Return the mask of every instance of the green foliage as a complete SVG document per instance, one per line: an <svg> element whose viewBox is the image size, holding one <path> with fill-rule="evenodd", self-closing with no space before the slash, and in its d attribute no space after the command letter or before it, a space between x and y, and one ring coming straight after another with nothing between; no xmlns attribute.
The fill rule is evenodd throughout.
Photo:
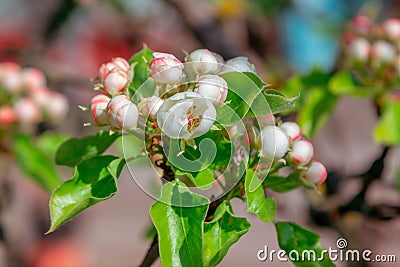
<svg viewBox="0 0 400 267"><path fill-rule="evenodd" d="M400 101L388 101L385 107L382 115L374 130L374 137L376 142L381 143L387 145L396 145L400 144Z"/></svg>
<svg viewBox="0 0 400 267"><path fill-rule="evenodd" d="M130 64L135 64L134 67L134 76L129 88L130 95L133 96L137 89L149 79L148 76L148 65L154 58L153 54L152 56L153 51L150 50L147 46L148 45L143 45L143 46L142 50L137 53L133 55L129 61Z"/></svg>
<svg viewBox="0 0 400 267"><path fill-rule="evenodd" d="M301 227L294 223L290 222L279 222L275 224L278 237L279 246L285 251L296 267L331 267L335 266L330 260L327 253L322 253L323 248L319 242L319 235L307 229ZM303 250L312 251L312 255L316 254L316 261L303 261L303 258L307 260L308 259L306 253L303 253L304 257L302 257Z"/></svg>
<svg viewBox="0 0 400 267"><path fill-rule="evenodd" d="M19 166L23 172L46 191L50 192L56 188L60 181L60 179L54 165L48 156L52 152L46 150L44 146L40 147L38 144L34 144L29 136L21 134L15 136L13 144L13 150L16 161ZM41 143L46 142L42 139Z"/></svg>
<svg viewBox="0 0 400 267"><path fill-rule="evenodd" d="M240 237L247 233L251 226L247 219L243 218L239 218L233 215L231 208L227 202L222 202L215 212L212 221L204 223L204 250L203 254L204 262L204 266L215 266L220 263L227 253L230 247L240 239Z"/></svg>
<svg viewBox="0 0 400 267"><path fill-rule="evenodd" d="M120 174L125 163L125 160L112 156L98 156L82 161L76 168L74 176L69 180L60 185L53 193L50 200L50 204L51 226L48 232L52 232L59 227L87 208L97 203L110 198L117 192L117 179Z"/></svg>
<svg viewBox="0 0 400 267"><path fill-rule="evenodd" d="M55 160L57 165L63 165L72 167L89 158L102 154L120 135L118 134L114 134L110 135L108 131L99 131L96 135L83 137L84 138L72 138L63 143L58 149L57 151Z"/></svg>
<svg viewBox="0 0 400 267"><path fill-rule="evenodd" d="M150 210L150 214L158 233L161 262L163 266L203 266L203 258L202 254L203 248L203 239L202 241L204 223L203 222L207 213L208 207L208 199L191 192L182 184L169 183L163 186L161 199L154 204ZM174 203L184 203L188 205L187 207L177 206L171 205Z"/></svg>
<svg viewBox="0 0 400 267"><path fill-rule="evenodd" d="M266 222L271 222L274 220L276 212L276 201L272 198L265 198L264 190L260 181L252 169L248 169L246 173L245 182L245 190L247 202L247 207L246 211L255 213L260 219Z"/></svg>
<svg viewBox="0 0 400 267"><path fill-rule="evenodd" d="M302 182L300 181L298 172L293 173L287 177L273 176L268 176L263 183L264 188L268 188L276 192L281 192L279 193L287 192L294 189L299 188L302 184Z"/></svg>
<svg viewBox="0 0 400 267"><path fill-rule="evenodd" d="M382 86L369 87L357 85L357 84L350 72L346 71L341 71L332 76L328 83L328 88L331 93L335 95L342 96L349 95L347 96L364 97L373 97L377 95L382 92Z"/></svg>

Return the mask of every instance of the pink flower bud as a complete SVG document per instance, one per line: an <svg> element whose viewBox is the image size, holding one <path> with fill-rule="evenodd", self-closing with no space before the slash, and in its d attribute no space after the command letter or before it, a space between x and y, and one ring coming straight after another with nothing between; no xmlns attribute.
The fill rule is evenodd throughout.
<svg viewBox="0 0 400 267"><path fill-rule="evenodd" d="M103 94L100 94L95 96L91 99L89 108L90 110L92 119L95 124L95 125L100 126L106 125L109 123L107 113L107 106L111 99L111 98Z"/></svg>
<svg viewBox="0 0 400 267"><path fill-rule="evenodd" d="M372 23L370 19L368 17L362 16L357 16L353 18L352 22L352 26L357 33L359 33L363 35L368 35L371 31L372 27Z"/></svg>
<svg viewBox="0 0 400 267"><path fill-rule="evenodd" d="M294 141L290 157L291 159L294 164L300 166L304 166L308 164L312 159L314 155L314 151L313 146L310 141L303 140L299 140L295 142Z"/></svg>
<svg viewBox="0 0 400 267"><path fill-rule="evenodd" d="M109 71L105 77L104 82L104 91L111 95L111 96L115 96L121 94L125 89L128 84L129 80L128 79L127 72L122 69L118 67L116 67Z"/></svg>
<svg viewBox="0 0 400 267"><path fill-rule="evenodd" d="M217 73L220 67L218 58L216 57L214 53L206 49L199 49L194 51L190 54L188 58L188 62L191 62L190 67L190 71L192 71L196 74L198 75L213 74Z"/></svg>
<svg viewBox="0 0 400 267"><path fill-rule="evenodd" d="M145 98L138 104L138 108L139 110L146 118L149 117L152 119L155 119L158 111L164 102L165 101L157 96L150 96L152 97Z"/></svg>
<svg viewBox="0 0 400 267"><path fill-rule="evenodd" d="M226 62L222 69L221 73L234 72L255 72L255 68L254 65L249 62L247 57L241 56L239 57L233 58L227 61Z"/></svg>
<svg viewBox="0 0 400 267"><path fill-rule="evenodd" d="M297 123L293 122L284 122L280 127L281 129L285 131L288 136L294 141L298 140L301 137L302 133L300 127Z"/></svg>
<svg viewBox="0 0 400 267"><path fill-rule="evenodd" d="M215 75L204 75L199 78L195 91L197 93L204 97L209 99L214 105L214 106L218 106L222 105L226 98L228 93L228 86L226 82L222 77Z"/></svg>
<svg viewBox="0 0 400 267"><path fill-rule="evenodd" d="M51 92L48 88L44 87L40 88L33 91L30 93L32 100L41 108L43 109L51 100L50 99Z"/></svg>
<svg viewBox="0 0 400 267"><path fill-rule="evenodd" d="M44 112L46 116L50 121L55 122L59 122L67 115L69 108L69 104L68 100L65 95L62 94L57 92L51 92L49 95L49 102L45 105L43 107Z"/></svg>
<svg viewBox="0 0 400 267"><path fill-rule="evenodd" d="M358 61L362 62L366 62L368 59L370 55L371 51L371 46L369 42L364 38L356 38L351 41L351 42L349 46L349 52L352 58Z"/></svg>
<svg viewBox="0 0 400 267"><path fill-rule="evenodd" d="M119 65L117 63L113 62L107 62L109 63L102 64L99 69L98 71L98 75L102 83L103 82L106 76L109 72L110 71L115 68L119 67Z"/></svg>
<svg viewBox="0 0 400 267"><path fill-rule="evenodd" d="M400 38L400 19L387 19L383 24L383 29L385 33L390 39L395 40L399 40Z"/></svg>
<svg viewBox="0 0 400 267"><path fill-rule="evenodd" d="M321 163L317 161L313 161L306 171L303 172L302 177L308 181L315 184L319 185L325 182L325 181L327 177L327 172L325 166Z"/></svg>
<svg viewBox="0 0 400 267"><path fill-rule="evenodd" d="M284 157L287 152L289 148L289 139L285 132L281 129L275 126L268 126L263 129L261 133L262 149L263 155L270 159L274 158L279 159Z"/></svg>
<svg viewBox="0 0 400 267"><path fill-rule="evenodd" d="M40 89L46 86L46 80L45 76L41 70L34 68L27 68L22 71L23 86L31 90L35 90Z"/></svg>
<svg viewBox="0 0 400 267"><path fill-rule="evenodd" d="M138 117L138 110L136 105L130 101L130 99L125 95L119 95L112 98L108 104L107 109L108 120L112 126L118 129L129 130L135 129L137 127Z"/></svg>
<svg viewBox="0 0 400 267"><path fill-rule="evenodd" d="M152 54L156 57L150 62L149 68L149 76L153 78L157 83L173 84L177 82L181 79L183 72L184 67L181 61L174 56L170 54L156 52Z"/></svg>
<svg viewBox="0 0 400 267"><path fill-rule="evenodd" d="M123 70L128 71L130 67L130 66L128 62L128 61L123 58L119 57L117 57L112 59L112 62L118 65L118 67L122 68Z"/></svg>
<svg viewBox="0 0 400 267"><path fill-rule="evenodd" d="M14 123L16 119L16 117L12 108L7 106L8 107L1 107L0 110L0 127L7 126Z"/></svg>
<svg viewBox="0 0 400 267"><path fill-rule="evenodd" d="M17 119L19 121L23 124L34 124L39 122L41 118L41 115L40 110L36 103L31 99L27 98L23 98L21 99L15 103L14 108L14 112Z"/></svg>
<svg viewBox="0 0 400 267"><path fill-rule="evenodd" d="M396 57L396 51L393 45L392 46L389 42L383 41L378 41L373 44L372 50L372 54L373 58L377 63L384 64L388 64L393 63Z"/></svg>

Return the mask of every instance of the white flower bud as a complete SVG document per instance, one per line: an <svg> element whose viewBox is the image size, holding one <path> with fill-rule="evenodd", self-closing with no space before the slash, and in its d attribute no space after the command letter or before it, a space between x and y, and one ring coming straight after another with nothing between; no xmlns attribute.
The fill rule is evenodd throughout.
<svg viewBox="0 0 400 267"><path fill-rule="evenodd" d="M209 99L216 107L222 105L226 98L228 93L228 86L226 82L222 77L215 75L204 75L199 78L195 91L197 93L204 97Z"/></svg>
<svg viewBox="0 0 400 267"><path fill-rule="evenodd" d="M279 159L284 157L287 152L289 148L289 139L285 132L281 129L275 126L267 126L262 130L261 135L261 142L263 155L270 159L274 158Z"/></svg>
<svg viewBox="0 0 400 267"><path fill-rule="evenodd" d="M115 96L121 94L125 89L129 82L127 72L122 69L118 67L116 67L109 71L105 77L104 82L104 91L108 93L112 96Z"/></svg>
<svg viewBox="0 0 400 267"><path fill-rule="evenodd" d="M95 124L95 125L99 126L108 125L109 123L107 113L107 106L111 99L107 96L103 94L100 94L95 96L91 99L89 108L90 110L92 119Z"/></svg>
<svg viewBox="0 0 400 267"><path fill-rule="evenodd" d="M239 57L233 58L227 61L226 62L221 71L221 73L236 72L255 72L255 66L249 62L247 57L241 56Z"/></svg>
<svg viewBox="0 0 400 267"><path fill-rule="evenodd" d="M49 96L49 102L45 105L43 107L46 116L53 122L58 122L62 120L67 115L69 108L69 104L68 100L66 96L60 93L56 92L51 92Z"/></svg>
<svg viewBox="0 0 400 267"><path fill-rule="evenodd" d="M364 38L356 38L350 43L349 48L349 52L352 58L358 61L362 62L366 62L368 59L370 55L371 51L371 46L369 42Z"/></svg>
<svg viewBox="0 0 400 267"><path fill-rule="evenodd" d="M33 91L30 93L32 99L39 107L43 109L45 105L47 105L50 101L50 96L51 92L48 88L44 87L40 88Z"/></svg>
<svg viewBox="0 0 400 267"><path fill-rule="evenodd" d="M385 33L390 39L395 40L399 40L400 38L400 19L387 19L383 24L383 29Z"/></svg>
<svg viewBox="0 0 400 267"><path fill-rule="evenodd" d="M128 130L132 130L137 127L138 117L139 116L137 106L133 103L130 100L126 95L119 95L112 98L108 104L107 109L108 120L112 126L118 129Z"/></svg>
<svg viewBox="0 0 400 267"><path fill-rule="evenodd" d="M216 118L216 111L211 101L194 92L184 92L180 93L177 93L166 100L157 113L157 121L161 130L168 136L175 139L191 139L202 135L208 132L211 128Z"/></svg>
<svg viewBox="0 0 400 267"><path fill-rule="evenodd" d="M177 59L174 55L158 52L153 53L154 58L151 62L149 66L149 76L153 78L156 82L160 83L171 84L177 83L181 79L183 72L184 67L181 61Z"/></svg>
<svg viewBox="0 0 400 267"><path fill-rule="evenodd" d="M188 57L188 62L191 62L189 66L191 71L198 75L213 74L217 73L220 67L219 62L221 59L212 52L206 49L200 49L193 51Z"/></svg>
<svg viewBox="0 0 400 267"><path fill-rule="evenodd" d="M302 134L300 126L297 123L293 122L284 122L280 127L281 129L285 131L288 136L294 141L298 140L301 136Z"/></svg>
<svg viewBox="0 0 400 267"><path fill-rule="evenodd" d="M138 104L138 108L141 113L146 117L144 118L150 117L151 119L155 119L158 111L164 102L165 101L157 96L150 96L152 97L145 98Z"/></svg>
<svg viewBox="0 0 400 267"><path fill-rule="evenodd" d="M383 41L378 41L373 44L372 51L373 58L376 62L386 64L394 62L394 61L396 57L396 51L393 45L392 46L389 42Z"/></svg>
<svg viewBox="0 0 400 267"><path fill-rule="evenodd" d="M46 80L45 76L41 70L34 68L27 68L22 71L22 73L23 85L30 90L35 90L40 89L46 86Z"/></svg>
<svg viewBox="0 0 400 267"><path fill-rule="evenodd" d="M314 184L320 185L320 184L324 183L327 177L327 171L324 165L321 163L317 161L313 161L306 171L305 170L302 174L302 177L308 181Z"/></svg>
<svg viewBox="0 0 400 267"><path fill-rule="evenodd" d="M22 98L15 103L14 108L14 112L17 119L17 120L23 124L34 124L39 122L41 118L41 115L40 110L36 103L31 99L27 98Z"/></svg>
<svg viewBox="0 0 400 267"><path fill-rule="evenodd" d="M117 58L113 58L112 61L114 63L119 67L125 71L127 72L129 70L130 66L128 62L128 61L123 58L119 57L115 57Z"/></svg>
<svg viewBox="0 0 400 267"><path fill-rule="evenodd" d="M7 126L14 123L16 119L16 117L12 108L7 106L3 107L0 107L0 127Z"/></svg>
<svg viewBox="0 0 400 267"><path fill-rule="evenodd" d="M21 69L20 66L14 63L10 62L5 62L7 63L2 63L0 66L0 82L3 86L5 90L13 93L14 92L19 92L22 90L23 86L23 81L21 73Z"/></svg>
<svg viewBox="0 0 400 267"><path fill-rule="evenodd" d="M313 146L310 141L303 140L299 140L295 142L294 141L290 157L291 159L294 164L300 166L304 166L308 164L312 159L314 155L314 151Z"/></svg>

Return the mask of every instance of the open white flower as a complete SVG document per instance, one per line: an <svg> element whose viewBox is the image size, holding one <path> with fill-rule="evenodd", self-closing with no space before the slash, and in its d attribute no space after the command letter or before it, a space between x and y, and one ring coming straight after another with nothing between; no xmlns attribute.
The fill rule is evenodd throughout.
<svg viewBox="0 0 400 267"><path fill-rule="evenodd" d="M191 139L202 135L208 132L211 128L216 118L216 111L211 101L194 92L183 92L181 93L177 93L166 100L157 113L157 121L161 130L168 136L175 139Z"/></svg>

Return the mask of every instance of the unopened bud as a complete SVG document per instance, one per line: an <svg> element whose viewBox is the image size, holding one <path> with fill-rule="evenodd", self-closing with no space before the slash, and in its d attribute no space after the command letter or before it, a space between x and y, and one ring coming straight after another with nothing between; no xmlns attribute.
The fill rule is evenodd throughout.
<svg viewBox="0 0 400 267"><path fill-rule="evenodd" d="M100 126L106 125L109 123L107 113L107 106L111 99L107 96L103 94L100 94L95 96L91 99L89 108L91 113L92 120L94 121L95 125Z"/></svg>
<svg viewBox="0 0 400 267"><path fill-rule="evenodd" d="M359 16L354 17L352 21L352 26L355 31L360 34L364 35L368 35L371 31L372 27L372 23L370 19L368 17L359 15Z"/></svg>
<svg viewBox="0 0 400 267"><path fill-rule="evenodd" d="M122 68L124 71L128 71L130 67L129 63L128 62L128 61L121 57L117 57L112 59L112 62L118 65L118 67Z"/></svg>
<svg viewBox="0 0 400 267"><path fill-rule="evenodd" d="M198 75L213 74L217 73L220 67L219 64L219 60L215 55L215 54L207 49L199 49L194 51L190 54L188 58L188 62L191 62L189 66L191 71Z"/></svg>
<svg viewBox="0 0 400 267"><path fill-rule="evenodd" d="M214 105L214 106L218 106L222 105L226 98L228 93L228 86L226 82L222 77L215 75L204 75L199 78L195 91L196 92L202 96L209 99Z"/></svg>
<svg viewBox="0 0 400 267"><path fill-rule="evenodd" d="M319 185L325 182L325 181L327 177L327 172L325 166L321 163L317 161L313 161L306 171L303 172L302 177L308 181L314 184Z"/></svg>
<svg viewBox="0 0 400 267"><path fill-rule="evenodd" d="M55 122L53 123L60 122L67 115L69 108L69 104L68 100L65 95L62 94L57 92L52 92L49 96L49 102L45 105L43 106L45 114L50 120L50 121Z"/></svg>
<svg viewBox="0 0 400 267"><path fill-rule="evenodd" d="M41 70L34 68L27 68L22 71L23 86L31 90L37 90L42 88L46 86L46 80L45 76Z"/></svg>
<svg viewBox="0 0 400 267"><path fill-rule="evenodd" d="M399 40L400 38L400 19L387 19L383 24L383 29L387 37L388 37L393 40Z"/></svg>
<svg viewBox="0 0 400 267"><path fill-rule="evenodd" d="M125 95L119 95L112 98L108 104L107 109L108 120L112 126L118 129L129 130L135 129L137 127L138 117L138 110L136 105L130 101L130 99Z"/></svg>
<svg viewBox="0 0 400 267"><path fill-rule="evenodd" d="M284 122L280 127L281 129L285 131L288 136L294 141L298 140L301 136L302 134L300 126L297 123L293 122Z"/></svg>
<svg viewBox="0 0 400 267"><path fill-rule="evenodd" d="M0 110L0 127L7 126L14 123L16 119L14 112L11 107L5 106L7 107L1 107Z"/></svg>
<svg viewBox="0 0 400 267"><path fill-rule="evenodd" d="M121 94L125 89L128 84L128 77L127 72L122 69L118 67L116 67L107 73L104 80L104 91L108 93L112 96L115 96Z"/></svg>
<svg viewBox="0 0 400 267"><path fill-rule="evenodd" d="M234 72L255 72L255 68L254 65L249 62L247 57L241 56L239 57L233 58L227 61L226 62L221 71L221 73Z"/></svg>
<svg viewBox="0 0 400 267"><path fill-rule="evenodd" d="M296 165L300 166L304 166L308 164L312 159L314 155L314 151L313 146L310 141L303 140L299 140L293 143L293 145L292 150L290 154L291 161Z"/></svg>
<svg viewBox="0 0 400 267"><path fill-rule="evenodd" d="M149 76L153 78L156 82L160 83L169 84L173 84L177 82L181 79L183 72L184 67L181 61L171 54L162 53L158 52L152 53L155 57L151 62L149 66Z"/></svg>
<svg viewBox="0 0 400 267"><path fill-rule="evenodd" d="M284 157L287 152L289 148L289 139L285 132L281 129L275 126L267 126L261 131L262 149L263 155L269 158L274 158L279 159Z"/></svg>
<svg viewBox="0 0 400 267"><path fill-rule="evenodd" d="M371 46L369 42L364 38L356 38L351 41L349 49L350 54L352 58L358 61L362 62L366 62L368 59L370 55L371 51Z"/></svg>
<svg viewBox="0 0 400 267"><path fill-rule="evenodd" d="M41 115L40 110L36 103L31 99L27 98L23 98L21 99L15 103L14 110L17 120L23 124L34 124L39 122L41 118Z"/></svg>
<svg viewBox="0 0 400 267"><path fill-rule="evenodd" d="M393 62L394 62L396 55L396 51L393 45L392 46L389 42L383 41L378 41L373 44L372 51L372 55L374 60L379 63L384 64L389 64Z"/></svg>

